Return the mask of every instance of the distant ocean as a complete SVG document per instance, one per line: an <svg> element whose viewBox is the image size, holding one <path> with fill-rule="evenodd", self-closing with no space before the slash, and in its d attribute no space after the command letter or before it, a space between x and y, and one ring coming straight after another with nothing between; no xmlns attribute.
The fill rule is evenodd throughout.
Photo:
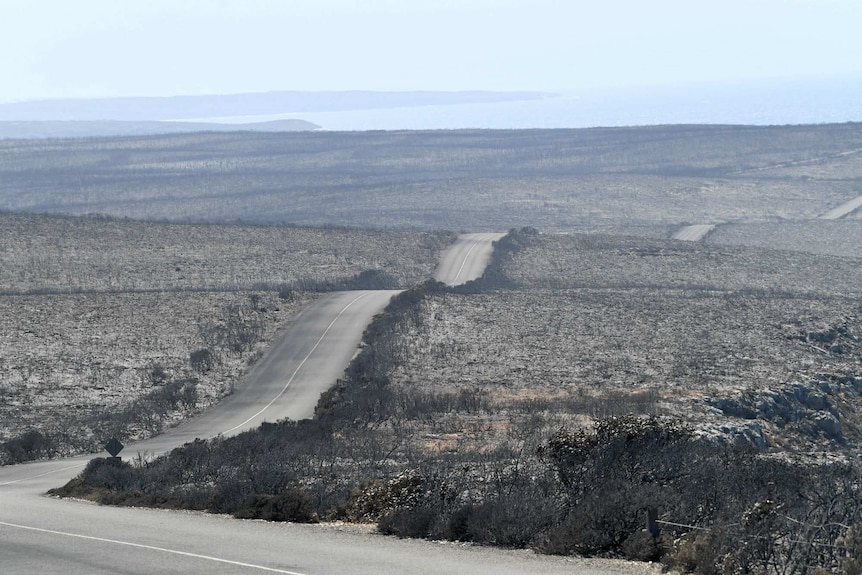
<svg viewBox="0 0 862 575"><path fill-rule="evenodd" d="M195 119L231 123L239 123L294 118L310 121L328 130L475 129L573 128L673 124L725 124L770 125L836 123L862 120L862 74L856 76L836 78L813 78L689 85L684 86L560 94L541 99L489 103L404 107L332 112L312 112Z"/></svg>

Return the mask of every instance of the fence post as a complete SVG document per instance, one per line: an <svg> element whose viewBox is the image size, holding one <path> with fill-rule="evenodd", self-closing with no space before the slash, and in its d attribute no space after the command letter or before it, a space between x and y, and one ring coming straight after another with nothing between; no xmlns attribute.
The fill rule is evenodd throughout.
<svg viewBox="0 0 862 575"><path fill-rule="evenodd" d="M657 510L654 508L649 508L646 512L646 529L649 534L655 539L659 538L660 533L660 529L657 523Z"/></svg>

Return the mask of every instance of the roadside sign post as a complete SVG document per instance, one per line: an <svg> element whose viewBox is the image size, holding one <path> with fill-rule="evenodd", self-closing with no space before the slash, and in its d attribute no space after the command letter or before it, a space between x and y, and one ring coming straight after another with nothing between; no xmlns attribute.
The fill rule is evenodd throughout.
<svg viewBox="0 0 862 575"><path fill-rule="evenodd" d="M108 461L118 462L122 460L118 455L124 447L122 443L117 439L112 437L105 445L105 449L111 456Z"/></svg>

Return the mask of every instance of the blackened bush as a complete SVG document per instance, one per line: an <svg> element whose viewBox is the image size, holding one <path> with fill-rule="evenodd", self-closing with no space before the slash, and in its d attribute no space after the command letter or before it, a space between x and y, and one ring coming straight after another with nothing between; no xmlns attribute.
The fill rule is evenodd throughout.
<svg viewBox="0 0 862 575"><path fill-rule="evenodd" d="M132 488L136 485L136 478L131 465L118 459L98 457L90 460L81 474L60 488L50 490L49 494L65 497L78 497L101 501L108 495L125 492Z"/></svg>
<svg viewBox="0 0 862 575"><path fill-rule="evenodd" d="M345 509L345 516L352 520L363 521L378 519L398 509L412 508L420 504L425 486L425 478L417 470L407 470L387 481L377 480L365 482L351 492L344 503Z"/></svg>
<svg viewBox="0 0 862 575"><path fill-rule="evenodd" d="M846 552L846 556L842 558L841 564L842 572L846 575L862 575L862 528L858 525L853 525L847 531L844 538Z"/></svg>
<svg viewBox="0 0 862 575"><path fill-rule="evenodd" d="M654 561L660 559L660 549L656 540L651 534L644 530L640 530L631 534L621 545L621 549L625 557L630 560L639 561Z"/></svg>
<svg viewBox="0 0 862 575"><path fill-rule="evenodd" d="M399 537L422 538L428 538L436 526L441 520L441 510L428 506L415 507L417 508L398 509L382 517L378 523L378 532L387 535L395 535Z"/></svg>
<svg viewBox="0 0 862 575"><path fill-rule="evenodd" d="M574 509L563 522L549 529L537 542L536 549L543 553L559 555L577 555L592 556L616 552L633 527L631 521L619 513L620 505L612 503L606 506L604 502L593 505L582 506Z"/></svg>
<svg viewBox="0 0 862 575"><path fill-rule="evenodd" d="M698 575L719 575L726 572L737 572L732 567L733 560L732 555L723 552L723 547L718 538L708 533L690 533L680 539L674 551L666 555L662 560L665 568L687 573L694 573Z"/></svg>
<svg viewBox="0 0 862 575"><path fill-rule="evenodd" d="M467 527L472 540L486 544L517 548L522 547L530 543L536 533L530 521L524 521L518 512L517 507L512 505L512 501L498 500L479 505L474 509L467 522Z"/></svg>
<svg viewBox="0 0 862 575"><path fill-rule="evenodd" d="M277 495L261 494L251 496L243 507L234 512L234 517L242 519L261 519L269 521L284 521L308 523L317 521L313 512L309 495L304 491L297 489L289 489Z"/></svg>
<svg viewBox="0 0 862 575"><path fill-rule="evenodd" d="M202 374L211 370L215 364L215 358L211 351L207 348L202 348L190 353L190 364L193 370Z"/></svg>
<svg viewBox="0 0 862 575"><path fill-rule="evenodd" d="M222 481L218 482L213 491L210 501L210 511L214 513L234 513L248 502L248 495L251 491L247 482L242 480L234 479L227 479Z"/></svg>
<svg viewBox="0 0 862 575"><path fill-rule="evenodd" d="M596 422L594 431L578 430L574 432L560 431L550 438L546 445L540 448L539 455L548 460L554 465L562 481L576 501L585 492L593 489L597 479L617 478L626 481L641 482L645 480L660 482L668 476L673 477L678 471L662 457L670 455L675 461L675 454L687 444L691 437L691 430L677 420L652 416L646 417L628 416L602 418ZM646 462L647 456L655 460Z"/></svg>
<svg viewBox="0 0 862 575"><path fill-rule="evenodd" d="M400 287L397 278L380 269L373 269L371 270L364 270L352 278L344 282L344 289L349 290L379 290L396 289Z"/></svg>
<svg viewBox="0 0 862 575"><path fill-rule="evenodd" d="M53 438L45 435L37 430L30 430L17 437L0 444L0 463L16 463L33 460L52 455L55 450L55 442Z"/></svg>
<svg viewBox="0 0 862 575"><path fill-rule="evenodd" d="M82 474L82 478L85 484L96 487L114 491L121 491L129 488L133 483L135 478L131 465L127 462L118 459L97 457L89 461Z"/></svg>
<svg viewBox="0 0 862 575"><path fill-rule="evenodd" d="M449 517L443 532L443 538L452 541L472 541L473 537L469 527L470 523L470 519L475 510L475 506L471 504L466 504L456 509Z"/></svg>
<svg viewBox="0 0 862 575"><path fill-rule="evenodd" d="M552 501L543 501L533 497L528 493L513 492L510 494L496 497L474 508L467 521L467 528L470 540L484 544L515 548L527 547L534 542L537 534L545 531L559 521L556 506Z"/></svg>

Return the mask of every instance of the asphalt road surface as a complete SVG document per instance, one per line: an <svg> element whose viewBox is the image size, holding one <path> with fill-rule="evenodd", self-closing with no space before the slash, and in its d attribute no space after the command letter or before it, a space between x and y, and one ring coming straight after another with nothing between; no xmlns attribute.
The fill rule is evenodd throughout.
<svg viewBox="0 0 862 575"><path fill-rule="evenodd" d="M305 525L236 520L230 517L193 512L105 507L84 502L46 497L44 492L73 478L92 456L0 467L0 574L77 575L179 573L188 574L253 573L377 575L398 574L561 574L658 573L647 566L539 556L527 551L509 551L456 544L394 539L355 526ZM310 416L321 392L333 384L354 355L365 327L397 291L367 291L330 294L303 311L231 396L205 414L155 438L127 446L122 455L131 457L137 452L157 455L194 438L236 434L266 421ZM437 277L451 285L479 277L490 256L491 244L503 234L468 234L444 254Z"/></svg>
<svg viewBox="0 0 862 575"><path fill-rule="evenodd" d="M687 241L700 241L710 232L715 228L715 224L696 224L683 227L675 233L673 234L672 239Z"/></svg>
<svg viewBox="0 0 862 575"><path fill-rule="evenodd" d="M820 219L827 219L831 220L836 219L840 219L857 210L858 209L862 208L862 196L860 196L843 204L831 210L820 216Z"/></svg>
<svg viewBox="0 0 862 575"><path fill-rule="evenodd" d="M443 253L440 263L434 275L434 279L451 286L462 284L481 277L493 251L492 243L506 235L501 233L472 233L461 235L456 242Z"/></svg>
<svg viewBox="0 0 862 575"><path fill-rule="evenodd" d="M594 574L646 572L642 568L635 571L621 564L619 569L596 568L578 560L460 545L396 539L352 528L329 525L303 525L237 520L227 516L161 510L102 507L74 501L52 499L36 494L52 483L44 479L4 486L0 499L3 510L0 522L0 572L5 574L74 575L140 574L233 574L278 573L315 575L492 574Z"/></svg>

